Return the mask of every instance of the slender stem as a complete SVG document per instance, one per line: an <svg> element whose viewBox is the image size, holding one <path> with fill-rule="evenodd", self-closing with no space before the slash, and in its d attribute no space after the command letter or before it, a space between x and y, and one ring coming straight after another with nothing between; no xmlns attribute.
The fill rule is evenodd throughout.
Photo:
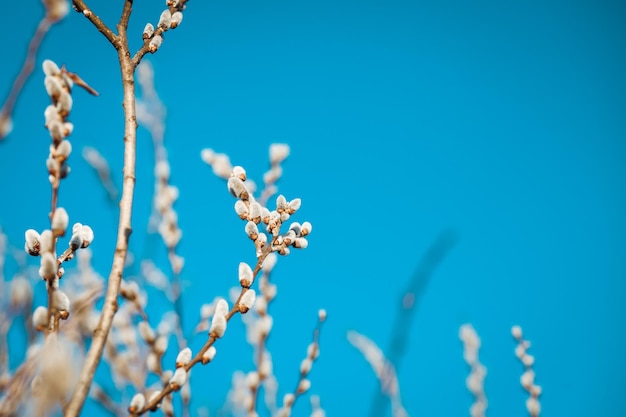
<svg viewBox="0 0 626 417"><path fill-rule="evenodd" d="M117 45L119 40L117 35L95 14L92 11L85 3L83 0L73 0L72 2L75 9L80 12L91 21L94 25L105 37L117 49Z"/></svg>
<svg viewBox="0 0 626 417"><path fill-rule="evenodd" d="M78 381L69 403L64 411L64 417L75 417L79 415L90 389L108 335L112 325L113 319L118 307L118 296L131 233L131 219L135 180L136 150L136 134L137 128L135 102L134 67L131 62L126 31L129 17L132 10L132 0L126 0L124 5L123 16L118 27L118 34L113 43L117 50L121 69L123 92L123 105L125 118L123 183L117 241L111 271L109 275L107 289L99 323L94 332L94 336ZM93 16L86 16L97 26ZM83 1L74 1L74 4L80 3L84 6ZM102 31L99 26L100 31L107 35L108 31Z"/></svg>
<svg viewBox="0 0 626 417"><path fill-rule="evenodd" d="M131 413L131 416L135 417L143 414L160 404L163 399L173 391L171 384L166 384L161 392L140 410L134 413ZM202 362L203 354L219 339L211 335L210 335L208 340L191 361L184 367L187 372L196 364ZM267 245L267 250L262 253L257 259L257 263L253 271L253 277L251 287L262 267L263 262L268 255L272 252L271 249L275 243L276 237L273 237L271 244ZM240 313L240 302L243 296L249 290L245 287L241 289L241 293L231 309L226 315L227 323L235 314Z"/></svg>
<svg viewBox="0 0 626 417"><path fill-rule="evenodd" d="M26 58L18 75L14 82L7 98L0 112L0 120L4 117L10 118L20 93L33 70L37 53L42 42L49 30L52 24L51 19L50 21L47 16L41 19L33 36L29 44Z"/></svg>

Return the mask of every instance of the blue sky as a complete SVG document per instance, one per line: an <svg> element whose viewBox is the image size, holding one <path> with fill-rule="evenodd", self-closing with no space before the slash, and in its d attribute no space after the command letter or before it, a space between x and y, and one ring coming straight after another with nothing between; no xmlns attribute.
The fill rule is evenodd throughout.
<svg viewBox="0 0 626 417"><path fill-rule="evenodd" d="M292 147L279 188L288 198L302 197L302 208L296 219L313 223L309 247L280 259L274 277L280 291L273 307L274 327L269 344L282 390L292 388L319 308L326 308L329 316L322 335L322 353L311 374L312 392L319 395L328 415L366 415L377 383L365 360L346 342L346 332L352 328L387 346L398 299L423 253L443 230L454 230L459 240L431 278L411 326L407 354L399 372L404 401L410 415L466 415L471 399L464 386L466 370L457 333L461 323L472 322L483 340L481 357L488 370L486 389L491 415L524 416L525 395L519 386L521 366L514 357L510 326L519 323L532 341L545 416L622 416L626 411L626 304L626 220L626 78L624 6L618 2L539 2L277 1L244 2L190 2L180 27L168 34L159 53L148 57L155 68L157 89L168 108L166 141L172 165L172 182L181 189L177 207L184 235L180 252L186 259L185 315L194 318L201 304L226 293L235 282L238 262L254 262L254 251L232 209L233 199L198 156L205 146L227 154L258 181L267 167L267 148L273 142L286 142ZM122 133L121 91L115 51L84 17L72 12L46 39L38 57L37 69L16 109L13 135L0 146L1 226L18 247L25 229L46 227L49 193L44 165L49 139L42 125L47 98L39 63L46 57L65 64L102 93L97 99L75 90L73 147L96 146L109 160L118 184L121 177ZM95 228L94 264L106 276L115 244L115 217L92 173L76 152L59 200L72 217ZM250 369L251 353L238 326L231 326L215 363L194 372L198 388L193 400L213 408L223 403L233 369ZM0 97L5 95L21 63L28 40L41 13L38 1L29 0L19 18L6 20L0 72ZM132 249L142 254L153 183L151 142L141 130ZM136 2L130 30L137 48L145 22L156 22L164 4ZM111 25L122 8L115 2L91 2L92 9ZM309 415L304 400L294 415ZM152 254L164 266L163 251Z"/></svg>

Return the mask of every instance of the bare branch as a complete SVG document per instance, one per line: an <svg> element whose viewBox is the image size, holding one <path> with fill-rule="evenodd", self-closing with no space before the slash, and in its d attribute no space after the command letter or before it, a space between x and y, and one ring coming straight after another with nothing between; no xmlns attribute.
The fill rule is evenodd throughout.
<svg viewBox="0 0 626 417"><path fill-rule="evenodd" d="M99 323L94 332L93 339L75 389L69 402L64 411L64 417L74 417L79 415L89 391L98 365L100 361L105 343L113 322L113 318L118 308L118 296L128 249L129 238L132 232L131 219L135 181L136 147L136 133L137 129L135 105L134 67L131 63L126 30L126 26L132 7L132 0L127 0L124 5L123 16L118 27L119 35L114 39L120 63L123 89L123 105L125 117L123 183L117 241L112 267L109 275L107 289ZM73 3L83 3L81 0Z"/></svg>
<svg viewBox="0 0 626 417"><path fill-rule="evenodd" d="M72 2L75 10L83 14L109 41L116 49L119 49L119 37L87 6L83 0L73 0Z"/></svg>

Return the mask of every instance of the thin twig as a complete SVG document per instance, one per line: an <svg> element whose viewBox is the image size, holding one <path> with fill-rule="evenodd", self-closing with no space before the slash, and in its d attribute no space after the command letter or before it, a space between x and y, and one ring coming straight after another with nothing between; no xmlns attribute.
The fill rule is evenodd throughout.
<svg viewBox="0 0 626 417"><path fill-rule="evenodd" d="M0 112L0 124L5 118L10 119L20 94L24 86L33 70L37 53L42 42L49 30L53 22L46 15L39 23L35 32L29 44L25 60L19 73L13 84L8 96ZM0 133L0 140L2 136Z"/></svg>
<svg viewBox="0 0 626 417"><path fill-rule="evenodd" d="M117 50L119 46L119 36L114 33L90 8L88 8L84 1L80 0L73 0L72 2L75 10L83 14L105 37Z"/></svg>
<svg viewBox="0 0 626 417"><path fill-rule="evenodd" d="M410 327L420 298L424 293L435 270L439 266L456 242L456 234L452 231L444 231L432 244L421 258L413 275L401 297L391 334L391 342L387 350L387 358L398 374L399 373L401 362L405 353L410 333ZM389 398L381 390L377 390L371 403L369 417L385 417Z"/></svg>
<svg viewBox="0 0 626 417"><path fill-rule="evenodd" d="M168 395L174 391L171 385L167 384L162 391L140 410L130 415L134 417L144 414L154 408ZM205 352L219 339L211 335L205 344L190 362L186 365L184 367L188 373L195 364L202 362L202 358ZM262 253L257 259L257 263L253 271L253 275L251 287L262 267L263 262L269 253L271 253L271 248L275 243L276 237L274 237L270 245L267 246L267 250ZM236 314L240 312L240 302L243 296L248 290L248 288L243 287L239 296L230 310L225 316L227 323Z"/></svg>

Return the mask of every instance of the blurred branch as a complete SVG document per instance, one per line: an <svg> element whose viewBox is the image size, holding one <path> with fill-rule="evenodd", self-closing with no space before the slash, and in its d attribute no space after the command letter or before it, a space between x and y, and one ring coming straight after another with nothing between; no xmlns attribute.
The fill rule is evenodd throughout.
<svg viewBox="0 0 626 417"><path fill-rule="evenodd" d="M19 73L15 80L0 112L0 141L10 133L12 124L12 114L21 92L24 86L28 80L34 68L37 53L45 36L54 22L46 15L39 23L35 32L29 44L26 57Z"/></svg>
<svg viewBox="0 0 626 417"><path fill-rule="evenodd" d="M399 374L402 361L407 348L411 325L420 299L425 292L432 276L437 267L441 264L456 242L457 238L455 231L448 230L441 233L421 258L413 275L399 301L394 323L392 329L391 338L386 357ZM381 417L387 414L389 398L379 390L377 390L371 403L369 417Z"/></svg>

